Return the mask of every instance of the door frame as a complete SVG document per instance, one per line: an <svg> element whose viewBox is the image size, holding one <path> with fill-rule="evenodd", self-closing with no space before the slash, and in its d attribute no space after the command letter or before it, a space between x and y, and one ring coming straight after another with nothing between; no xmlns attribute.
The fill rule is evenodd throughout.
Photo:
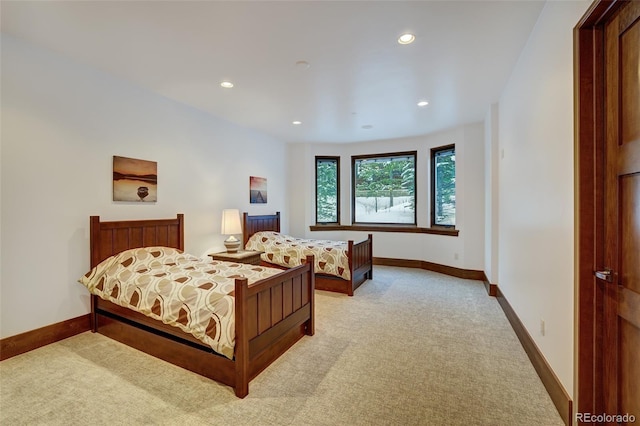
<svg viewBox="0 0 640 426"><path fill-rule="evenodd" d="M594 272L604 266L604 193L605 107L604 102L605 86L604 25L628 0L595 0L574 28L574 170L575 192L575 337L574 372L574 405L576 413L601 413L604 408L604 396L602 392L603 365L600 350L603 337L603 321L604 285L594 277Z"/></svg>

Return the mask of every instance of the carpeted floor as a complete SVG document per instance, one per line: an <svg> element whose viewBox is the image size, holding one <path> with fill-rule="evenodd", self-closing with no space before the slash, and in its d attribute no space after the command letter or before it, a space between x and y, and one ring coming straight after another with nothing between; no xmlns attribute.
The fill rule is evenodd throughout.
<svg viewBox="0 0 640 426"><path fill-rule="evenodd" d="M100 335L87 332L0 363L0 425L419 425L563 425L562 421L496 300L487 296L482 282L454 278L424 270L376 266L373 279L362 285L353 297L317 291L316 335L305 337L250 383L249 397L236 399L232 389L149 356Z"/></svg>

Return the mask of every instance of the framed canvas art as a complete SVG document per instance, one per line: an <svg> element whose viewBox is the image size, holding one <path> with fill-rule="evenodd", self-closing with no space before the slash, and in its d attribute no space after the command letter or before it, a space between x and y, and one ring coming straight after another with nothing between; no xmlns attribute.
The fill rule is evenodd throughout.
<svg viewBox="0 0 640 426"><path fill-rule="evenodd" d="M257 203L267 203L267 180L266 178L250 176L250 203L254 204Z"/></svg>
<svg viewBox="0 0 640 426"><path fill-rule="evenodd" d="M113 156L113 201L157 202L157 162L130 158L117 156Z"/></svg>

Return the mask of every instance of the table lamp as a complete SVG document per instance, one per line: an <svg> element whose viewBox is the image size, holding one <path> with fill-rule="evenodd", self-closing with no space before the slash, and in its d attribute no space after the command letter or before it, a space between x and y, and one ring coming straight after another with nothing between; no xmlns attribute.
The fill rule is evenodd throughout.
<svg viewBox="0 0 640 426"><path fill-rule="evenodd" d="M242 233L239 210L237 209L223 209L222 215L221 234L230 236L223 242L226 248L228 253L236 253L240 247L241 241L236 238L234 235Z"/></svg>

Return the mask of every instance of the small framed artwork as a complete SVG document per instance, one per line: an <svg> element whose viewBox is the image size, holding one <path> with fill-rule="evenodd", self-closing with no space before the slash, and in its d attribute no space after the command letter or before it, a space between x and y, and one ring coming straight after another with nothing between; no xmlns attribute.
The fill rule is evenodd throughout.
<svg viewBox="0 0 640 426"><path fill-rule="evenodd" d="M250 176L250 203L254 204L257 203L267 203L267 180L266 178Z"/></svg>
<svg viewBox="0 0 640 426"><path fill-rule="evenodd" d="M117 156L113 156L113 201L157 202L157 162L130 158Z"/></svg>

